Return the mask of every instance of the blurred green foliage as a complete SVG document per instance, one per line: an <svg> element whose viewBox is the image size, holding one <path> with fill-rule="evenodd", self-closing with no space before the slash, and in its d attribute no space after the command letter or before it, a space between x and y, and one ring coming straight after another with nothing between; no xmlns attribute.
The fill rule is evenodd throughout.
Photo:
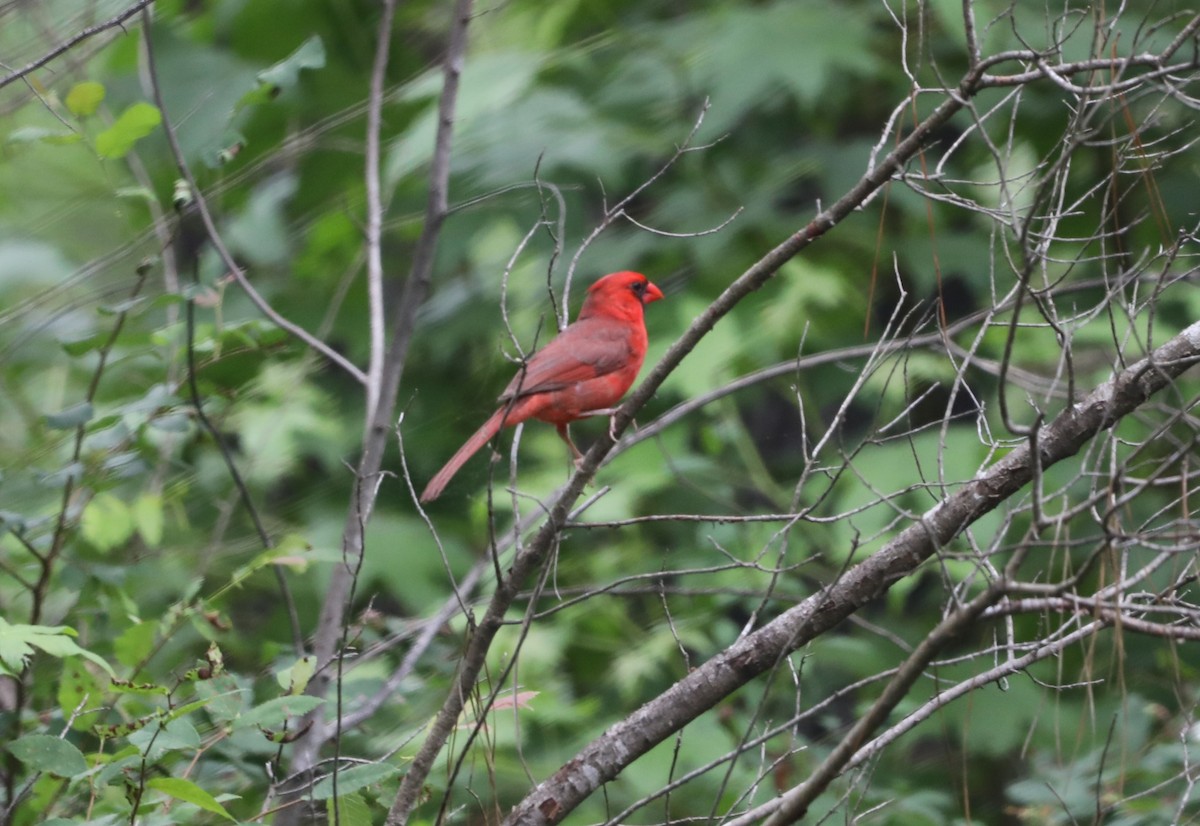
<svg viewBox="0 0 1200 826"><path fill-rule="evenodd" d="M140 805L142 823L252 821L267 804L263 765L287 749L287 718L309 709L289 688L298 655L273 571L285 571L309 634L340 546L365 411L359 385L263 319L186 222L165 251L177 176L139 63L139 29L132 25L5 89L0 184L0 521L0 674L27 672L18 713L0 704L9 793L33 781L11 822L122 822ZM477 10L456 120L450 216L400 391L405 457L418 489L486 415L512 372L515 349L498 310L503 292L512 333L526 351L551 337L567 264L605 209L660 169L708 106L696 145L628 207L636 221L671 234L701 233L742 212L716 234L663 237L619 220L583 252L569 298L573 309L591 278L626 267L646 272L668 295L647 311L652 363L728 282L858 180L891 113L911 89L901 62L923 83L952 82L966 66L959 3L932 2L923 10L923 50L905 49L887 5L875 2L512 2ZM505 810L594 736L736 639L748 622L771 618L880 546L952 486L1020 443L998 417L995 372L972 368L956 400L948 397L959 363L940 348L894 355L840 412L865 360L826 362L718 400L616 458L597 478L611 489L581 517L598 522L654 513L755 514L809 505L821 520L797 525L670 522L569 531L527 636L507 628L492 651L494 673L521 647L513 689L537 694L493 715L465 763L471 822ZM272 306L362 365L370 348L362 267L364 110L379 4L303 0L158 2L152 39L168 115L217 213L224 238ZM1053 660L950 705L822 798L817 809L907 823L1075 822L1092 816L1098 793L1120 823L1167 823L1181 793L1197 666L1193 652L1116 634L1080 643ZM894 316L893 333L928 332L936 298L950 323L989 307L1014 279L993 269L1015 245L981 214L895 185L807 251L715 328L638 416L641 423L766 365L874 341ZM803 710L829 702L773 739L634 816L648 822L721 813L797 783L876 696L877 680L837 696L844 686L894 667L940 618L948 590L978 569L970 548L1027 537L1029 514L984 518L944 558L861 611L863 625L838 628L644 757L577 816L596 822ZM485 483L494 474L497 530L508 524L507 449L496 466L477 456L432 510L445 562L401 481L389 476L371 524L349 640L362 653L434 612L490 543ZM385 264L389 305L398 299L424 210L449 4L399 4L384 108ZM451 681L466 621L459 615L378 715L343 737L340 754L388 762L342 778L341 823L374 823ZM945 187L1001 210L1035 204L1032 171L1054 153L1069 113L1062 89L1029 85L1011 135L988 123L991 140L1010 143L1007 192L983 140L966 141ZM1200 296L1186 282L1155 296L1154 316L1097 312L1072 327L1077 387L1088 389L1109 376L1119 342L1160 342L1200 315ZM1077 154L1069 189L1079 199L1047 277L1072 284L1081 315L1104 305L1104 264L1079 257L1106 206L1090 189L1114 164L1100 149ZM1131 262L1194 211L1195 162L1180 152L1125 194L1120 211L1162 219L1131 224L1121 240ZM196 389L225 439L279 549L262 549L215 443L198 424L189 389L184 299L195 299ZM986 50L1046 46L1045 9L975 3ZM567 478L564 451L549 427L528 426L520 443L520 490L545 495ZM1060 372L1062 350L1052 330L1028 328L1015 339L1012 363L1047 377ZM939 667L901 708L905 713L992 663L991 654ZM1079 463L1065 463L1043 479L1056 511L1094 492ZM382 688L396 650L347 671L342 690L348 706ZM1158 526L1175 492L1162 489L1133 499L1119 517L1127 526ZM1059 574L1087 554L1064 537L1029 564ZM1150 465L1191 437L1178 428L1138 451L1112 448ZM25 43L36 12L8 8L0 44ZM1192 111L1167 105L1155 110L1160 135L1191 127ZM536 233L502 286L501 275L526 231L545 214L562 229ZM985 333L976 354L989 364L1003 358L1007 327ZM42 10L62 37L80 26L65 3ZM1087 25L1062 36L1067 58L1090 55ZM1119 425L1126 446L1152 438L1150 419ZM1018 421L1032 422L1031 392L1007 388ZM995 643L991 625L960 645L964 655ZM816 467L805 456L833 422L836 430ZM1161 47L1178 27L1139 34L1142 49ZM964 116L937 138L943 149L970 127ZM1091 512L1069 523L1084 538L1098 534ZM1041 617L1017 617L1017 632L1035 637ZM574 428L582 445L605 426L597 420ZM1004 90L982 94L978 109L1002 105ZM1137 120L1155 101L1120 102ZM1195 379L1165 404L1195 396ZM129 684L109 683L98 659ZM1120 18L1132 39L1139 13ZM1033 400L1053 415L1063 401ZM98 20L120 7L95 3ZM384 466L402 467L394 444Z"/></svg>

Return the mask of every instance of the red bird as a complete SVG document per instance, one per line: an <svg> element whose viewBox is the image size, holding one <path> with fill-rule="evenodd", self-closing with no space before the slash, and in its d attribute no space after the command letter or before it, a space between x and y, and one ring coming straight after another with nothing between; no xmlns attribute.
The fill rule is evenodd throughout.
<svg viewBox="0 0 1200 826"><path fill-rule="evenodd" d="M567 432L568 423L615 406L634 381L644 361L648 341L644 321L644 304L664 298L661 290L640 273L625 271L603 276L590 287L576 321L527 361L499 398L500 408L478 429L431 480L419 498L423 503L436 499L462 465L504 426L511 426L532 418L553 424L578 461L581 455Z"/></svg>

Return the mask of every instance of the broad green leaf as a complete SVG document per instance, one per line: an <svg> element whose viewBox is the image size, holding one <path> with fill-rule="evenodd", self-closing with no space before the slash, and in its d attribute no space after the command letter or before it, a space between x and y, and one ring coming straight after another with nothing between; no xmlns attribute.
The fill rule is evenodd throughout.
<svg viewBox="0 0 1200 826"><path fill-rule="evenodd" d="M238 729L253 726L264 726L277 729L286 719L303 715L322 705L325 700L307 695L297 695L274 698L255 707L240 716L236 721L234 727Z"/></svg>
<svg viewBox="0 0 1200 826"><path fill-rule="evenodd" d="M155 412L162 408L170 408L178 405L181 400L164 385L156 384L149 388L141 398L131 401L122 409L126 412L141 412L148 413Z"/></svg>
<svg viewBox="0 0 1200 826"><path fill-rule="evenodd" d="M110 676L114 676L113 670L103 658L78 646L72 639L77 633L66 625L53 627L9 623L0 616L0 664L15 673L20 672L35 648L53 656L62 658L74 656L85 657L105 670Z"/></svg>
<svg viewBox="0 0 1200 826"><path fill-rule="evenodd" d="M315 457L332 469L340 459L339 454L330 453L330 448L339 444L344 437L344 430L336 427L332 417L333 401L325 391L307 379L307 368L300 363L269 361L258 374L253 397L239 400L227 422L236 430L245 447L243 473L247 481L265 484L275 483ZM242 329L252 336L255 344L263 342L263 329L258 325L244 325Z"/></svg>
<svg viewBox="0 0 1200 826"><path fill-rule="evenodd" d="M7 746L8 750L19 760L34 771L45 772L62 777L72 777L88 771L87 761L79 749L67 741L50 735L32 734L20 738Z"/></svg>
<svg viewBox="0 0 1200 826"><path fill-rule="evenodd" d="M240 153L246 143L246 137L234 129L227 129L221 136L218 142L204 148L202 155L202 159L209 168L217 169L233 161ZM265 89L270 87L261 87Z"/></svg>
<svg viewBox="0 0 1200 826"><path fill-rule="evenodd" d="M72 429L88 422L92 418L94 411L90 402L82 402L57 413L45 415L46 425L53 429Z"/></svg>
<svg viewBox="0 0 1200 826"><path fill-rule="evenodd" d="M210 602L218 599L228 591L241 586L244 581L258 571L269 565L278 564L295 565L294 560L298 553L309 549L303 539L294 534L289 534L282 539L279 545L262 551L246 564L234 570L228 583L220 588L208 598Z"/></svg>
<svg viewBox="0 0 1200 826"><path fill-rule="evenodd" d="M77 645L68 635L39 635L31 638L32 644L49 655L61 658L76 656L81 656L101 667L111 676L115 674L108 662L96 654ZM64 629L71 632L71 636L76 635L72 629Z"/></svg>
<svg viewBox="0 0 1200 826"><path fill-rule="evenodd" d="M10 511L0 510L0 527L17 532L24 532L29 524L29 520L25 515ZM3 474L0 474L0 480L3 480Z"/></svg>
<svg viewBox="0 0 1200 826"><path fill-rule="evenodd" d="M231 675L225 674L210 681L195 683L196 693L206 701L205 710L209 717L222 724L233 721L247 708L249 691L239 688L237 679Z"/></svg>
<svg viewBox="0 0 1200 826"><path fill-rule="evenodd" d="M191 420L185 413L170 412L153 418L149 422L150 426L160 431L171 433L186 433L191 427Z"/></svg>
<svg viewBox="0 0 1200 826"><path fill-rule="evenodd" d="M99 551L108 551L127 542L134 532L135 526L133 517L128 506L113 494L105 492L95 495L85 508L81 521L81 532L84 538Z"/></svg>
<svg viewBox="0 0 1200 826"><path fill-rule="evenodd" d="M803 103L816 104L831 84L870 73L877 65L876 53L862 45L870 40L871 16L863 14L849 15L835 5L779 2L764 4L725 4L712 14L692 16L689 21L669 29L662 45L666 52L680 54L695 74L695 81L712 99L712 110L705 124L706 129L724 131L751 108L776 106L784 95L793 96Z"/></svg>
<svg viewBox="0 0 1200 826"><path fill-rule="evenodd" d="M236 821L212 795L194 783L186 779L170 777L157 777L146 781L146 787L161 792L173 798L193 804L204 810L217 814L231 821Z"/></svg>
<svg viewBox="0 0 1200 826"><path fill-rule="evenodd" d="M102 158L115 159L123 157L129 152L137 141L153 132L161 124L162 118L160 111L153 105L143 102L139 102L132 105L121 114L113 125L96 136L96 151Z"/></svg>
<svg viewBox="0 0 1200 826"><path fill-rule="evenodd" d="M223 136L229 131L241 97L256 86L255 76L263 64L251 65L239 56L240 51L212 43L210 38L192 37L183 29L165 25L153 27L151 34L156 52L159 81L167 95L166 109L180 120L178 136L185 154L190 158L199 158L211 152L214 147L225 147Z"/></svg>
<svg viewBox="0 0 1200 826"><path fill-rule="evenodd" d="M102 84L92 81L86 81L77 84L71 88L67 94L64 102L71 113L77 117L83 118L94 114L105 97L106 91Z"/></svg>
<svg viewBox="0 0 1200 826"><path fill-rule="evenodd" d="M288 205L298 188L298 179L292 176L280 175L254 190L252 196L239 216L230 225L226 231L226 243L252 264L265 265L282 262L289 254L289 242L286 212Z"/></svg>
<svg viewBox="0 0 1200 826"><path fill-rule="evenodd" d="M303 248L292 263L295 278L310 279L315 283L323 283L331 267L353 254L361 243L361 233L359 227L343 212L331 212L323 215L310 225L303 239Z"/></svg>
<svg viewBox="0 0 1200 826"><path fill-rule="evenodd" d="M130 626L115 639L113 646L113 653L118 662L130 668L137 666L152 650L156 636L155 622L140 622Z"/></svg>
<svg viewBox="0 0 1200 826"><path fill-rule="evenodd" d="M102 331L87 334L77 338L59 340L64 352L73 357L78 357L95 350L102 346L110 338L110 333L106 331Z"/></svg>
<svg viewBox="0 0 1200 826"><path fill-rule="evenodd" d="M293 665L278 672L276 676L279 684L283 689L294 695L299 695L303 693L309 681L315 672L316 658L310 655L298 659Z"/></svg>
<svg viewBox="0 0 1200 826"><path fill-rule="evenodd" d="M339 796L327 803L327 821L330 826L372 826L371 808L362 795L356 793L342 794L339 781Z"/></svg>
<svg viewBox="0 0 1200 826"><path fill-rule="evenodd" d="M134 503L132 511L134 523L139 534L146 545L151 548L158 547L162 540L164 523L163 506L161 496L150 493L143 493Z"/></svg>
<svg viewBox="0 0 1200 826"><path fill-rule="evenodd" d="M184 751L191 752L200 747L201 739L194 725L186 719L173 719L157 725L151 725L129 735L128 741L139 749L149 760L160 761L165 753L172 751Z"/></svg>
<svg viewBox="0 0 1200 826"><path fill-rule="evenodd" d="M77 482L82 478L84 469L82 462L74 462L55 471L43 475L39 477L39 482L43 487L58 488L70 481Z"/></svg>
<svg viewBox="0 0 1200 826"><path fill-rule="evenodd" d="M385 763L373 763L353 767L339 772L337 776L337 794L344 795L373 784L381 782L397 775L401 769L393 765ZM314 786L312 795L315 800L327 800L333 796L333 776L327 776Z"/></svg>
<svg viewBox="0 0 1200 826"><path fill-rule="evenodd" d="M106 456L101 465L104 470L113 472L112 475L117 478L131 478L139 475L148 469L144 459L139 451L124 451Z"/></svg>
<svg viewBox="0 0 1200 826"><path fill-rule="evenodd" d="M75 268L68 253L62 248L48 242L25 239L0 240L0 283L8 290L21 286L43 288L46 283L55 283L68 277ZM8 167L17 166L9 162Z"/></svg>
<svg viewBox="0 0 1200 826"><path fill-rule="evenodd" d="M97 677L76 658L71 658L63 661L63 668L58 682L57 699L63 719L72 719L71 725L74 730L85 731L90 729L102 707L105 688Z"/></svg>
<svg viewBox="0 0 1200 826"><path fill-rule="evenodd" d="M26 126L14 130L5 137L5 144L18 144L38 142L49 144L65 144L76 143L82 140L82 135L68 130L33 126Z"/></svg>
<svg viewBox="0 0 1200 826"><path fill-rule="evenodd" d="M209 698L204 698L187 703L170 710L167 714L167 719L174 720L182 717L194 711L200 710L206 707L209 702Z"/></svg>
<svg viewBox="0 0 1200 826"><path fill-rule="evenodd" d="M111 413L100 417L94 418L88 422L88 440L87 444L89 449L105 451L113 449L125 443L132 435L119 413Z"/></svg>
<svg viewBox="0 0 1200 826"><path fill-rule="evenodd" d="M263 86L276 89L286 89L296 84L301 71L305 69L320 69L326 65L326 56L322 39L317 35L313 35L302 43L293 53L283 60L258 74L257 79Z"/></svg>

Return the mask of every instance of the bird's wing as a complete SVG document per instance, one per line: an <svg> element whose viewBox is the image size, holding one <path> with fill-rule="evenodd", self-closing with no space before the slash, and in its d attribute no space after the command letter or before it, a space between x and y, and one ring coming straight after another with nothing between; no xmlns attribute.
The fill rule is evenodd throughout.
<svg viewBox="0 0 1200 826"><path fill-rule="evenodd" d="M501 396L502 401L558 390L578 382L606 375L627 366L635 353L628 326L605 319L587 319L572 324L529 360L524 370L519 371Z"/></svg>

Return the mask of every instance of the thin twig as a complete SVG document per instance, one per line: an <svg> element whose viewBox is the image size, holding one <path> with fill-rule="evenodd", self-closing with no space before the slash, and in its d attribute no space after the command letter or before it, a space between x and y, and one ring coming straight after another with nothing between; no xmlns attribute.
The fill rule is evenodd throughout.
<svg viewBox="0 0 1200 826"><path fill-rule="evenodd" d="M122 26L124 22L152 4L155 0L138 0L134 4L118 14L102 22L87 27L19 70L14 71L0 79L0 89L21 79L69 51L84 40L109 29Z"/></svg>

